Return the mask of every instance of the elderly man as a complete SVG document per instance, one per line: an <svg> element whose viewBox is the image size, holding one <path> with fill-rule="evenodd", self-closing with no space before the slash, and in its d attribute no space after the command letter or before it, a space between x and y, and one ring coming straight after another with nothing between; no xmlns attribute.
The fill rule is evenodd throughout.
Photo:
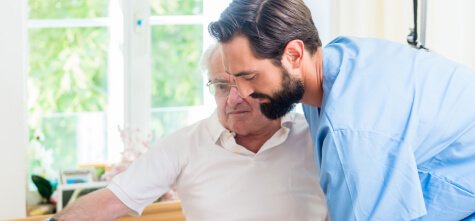
<svg viewBox="0 0 475 221"><path fill-rule="evenodd" d="M209 80L208 85L215 98L217 106L216 112L207 119L182 129L165 139L130 166L125 172L116 176L107 188L85 196L55 216L56 220L111 220L126 214L140 214L147 205L172 188L177 190L187 220L252 221L281 220L308 221L325 220L327 216L326 205L319 185L318 174L313 156L313 149L308 129L303 116L293 113L275 120L270 120L263 116L259 109L259 103L254 99L240 97L234 84L224 70L220 50L216 46L209 50L204 60L208 68Z"/></svg>

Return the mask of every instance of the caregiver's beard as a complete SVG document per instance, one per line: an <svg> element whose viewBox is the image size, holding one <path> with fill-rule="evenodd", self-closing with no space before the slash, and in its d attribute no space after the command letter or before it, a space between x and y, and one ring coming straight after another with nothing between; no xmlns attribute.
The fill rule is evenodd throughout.
<svg viewBox="0 0 475 221"><path fill-rule="evenodd" d="M271 96L257 92L252 93L250 96L254 98L265 98L269 100L269 102L260 104L260 108L263 115L272 120L278 119L289 113L302 98L304 93L304 86L302 80L292 78L288 72L285 68L281 67L281 73L283 77L281 88L275 93Z"/></svg>

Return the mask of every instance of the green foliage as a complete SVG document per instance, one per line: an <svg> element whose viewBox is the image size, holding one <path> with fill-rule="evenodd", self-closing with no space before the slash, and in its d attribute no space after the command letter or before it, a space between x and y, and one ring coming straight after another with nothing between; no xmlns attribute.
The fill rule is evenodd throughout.
<svg viewBox="0 0 475 221"><path fill-rule="evenodd" d="M49 203L54 190L52 185L49 180L46 179L41 176L37 175L32 175L31 178L33 182L37 188L39 193L42 197L44 201L45 202Z"/></svg>
<svg viewBox="0 0 475 221"><path fill-rule="evenodd" d="M162 26L156 26L152 27L152 107L190 106L202 104L202 78L199 68L199 63L202 47L202 25L186 25L178 26L164 25Z"/></svg>
<svg viewBox="0 0 475 221"><path fill-rule="evenodd" d="M203 0L151 0L152 15L198 15L202 14L203 8Z"/></svg>
<svg viewBox="0 0 475 221"><path fill-rule="evenodd" d="M109 0L28 0L29 10L29 19L53 19L76 18L86 18L107 17L108 7Z"/></svg>
<svg viewBox="0 0 475 221"><path fill-rule="evenodd" d="M107 60L107 30L103 28L56 28L54 29L31 29L29 33L30 56L29 77L29 97L31 102L29 106L31 113L79 112L84 111L99 111L104 110L106 102L107 92L106 76Z"/></svg>

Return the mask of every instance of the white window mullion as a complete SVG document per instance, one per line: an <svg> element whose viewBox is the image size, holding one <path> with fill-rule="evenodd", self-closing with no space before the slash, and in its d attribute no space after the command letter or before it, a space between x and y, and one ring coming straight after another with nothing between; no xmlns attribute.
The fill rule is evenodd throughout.
<svg viewBox="0 0 475 221"><path fill-rule="evenodd" d="M109 25L110 23L114 21L113 18L85 18L83 19L32 19L28 20L28 28L63 28L84 27L104 27Z"/></svg>
<svg viewBox="0 0 475 221"><path fill-rule="evenodd" d="M122 47L124 43L124 22L123 13L120 8L120 4L119 0L111 0L109 4L109 17L110 21L109 30L108 70L107 76L108 82L108 102L106 111L107 121L107 142L108 162L117 162L120 158L120 154L123 150L123 146L118 129L118 127L124 127L125 113L126 106L124 89L125 83L124 63L125 59Z"/></svg>
<svg viewBox="0 0 475 221"><path fill-rule="evenodd" d="M150 2L147 0L122 0L122 9L124 17L124 42L123 47L125 71L125 127L132 128L139 128L144 131L148 131L150 127L151 99L151 82L150 84L151 74L150 43L150 25L149 21L150 11Z"/></svg>
<svg viewBox="0 0 475 221"><path fill-rule="evenodd" d="M108 119L108 158L109 162L117 162L124 147L117 127L133 129L149 130L150 116L150 90L150 43L149 36L150 31L148 19L149 13L149 8L148 1L144 0L110 0L109 17L110 24L109 28L110 44L109 50L108 87L109 100L107 113Z"/></svg>
<svg viewBox="0 0 475 221"><path fill-rule="evenodd" d="M150 19L150 25L186 25L203 24L205 17L200 15L186 15L182 16L151 16Z"/></svg>

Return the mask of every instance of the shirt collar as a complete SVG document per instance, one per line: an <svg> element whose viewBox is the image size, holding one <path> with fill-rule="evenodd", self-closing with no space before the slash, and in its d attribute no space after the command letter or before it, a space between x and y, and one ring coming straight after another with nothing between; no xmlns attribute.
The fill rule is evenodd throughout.
<svg viewBox="0 0 475 221"><path fill-rule="evenodd" d="M219 119L217 112L217 110L215 110L212 114L207 120L208 123L207 123L209 131L209 133L213 142L213 143L217 143L217 142L220 137L224 132L228 132L229 134L229 131L225 128L223 126L220 122Z"/></svg>
<svg viewBox="0 0 475 221"><path fill-rule="evenodd" d="M208 127L211 138L214 143L224 148L222 145L225 143L219 141L233 139L235 144L234 137L234 133L228 130L220 123L218 115L216 109L208 120ZM294 121L295 115L294 113L290 113L285 115L285 116L281 118L281 129L276 132L273 137L269 139L274 141L267 144L267 141L265 145L266 147L260 150L261 151L278 145L286 140L292 125ZM231 142L224 142L228 144ZM277 135L277 140L276 138Z"/></svg>

